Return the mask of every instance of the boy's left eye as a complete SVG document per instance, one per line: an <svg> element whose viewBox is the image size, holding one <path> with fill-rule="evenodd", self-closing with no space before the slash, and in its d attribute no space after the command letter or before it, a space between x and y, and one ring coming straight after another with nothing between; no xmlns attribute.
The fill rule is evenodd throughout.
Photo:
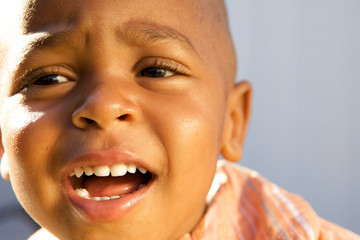
<svg viewBox="0 0 360 240"><path fill-rule="evenodd" d="M174 71L162 68L156 67L147 67L141 71L141 76L152 78L161 78L173 76L175 73Z"/></svg>
<svg viewBox="0 0 360 240"><path fill-rule="evenodd" d="M69 81L70 80L66 77L61 75L52 74L54 75L47 75L39 78L35 81L32 83L35 85L51 85L60 83Z"/></svg>

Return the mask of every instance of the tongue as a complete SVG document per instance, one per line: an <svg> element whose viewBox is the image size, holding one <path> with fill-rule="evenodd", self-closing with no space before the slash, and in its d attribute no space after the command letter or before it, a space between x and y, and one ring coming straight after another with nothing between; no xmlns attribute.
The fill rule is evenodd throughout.
<svg viewBox="0 0 360 240"><path fill-rule="evenodd" d="M107 197L115 196L119 196L131 193L137 190L137 188L145 181L142 177L137 174L126 174L125 176L119 177L101 177L91 176L85 181L84 186L89 193L90 197L96 197L109 196Z"/></svg>

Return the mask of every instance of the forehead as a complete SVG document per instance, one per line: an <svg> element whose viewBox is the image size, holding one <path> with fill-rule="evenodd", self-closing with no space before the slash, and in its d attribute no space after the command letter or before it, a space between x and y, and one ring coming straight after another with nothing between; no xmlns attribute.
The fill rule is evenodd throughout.
<svg viewBox="0 0 360 240"><path fill-rule="evenodd" d="M53 27L67 28L78 25L87 26L91 29L95 25L101 25L101 31L112 30L126 26L130 23L153 23L154 27L164 26L164 29L179 33L192 43L199 53L206 59L210 49L219 43L214 43L220 36L224 35L224 29L226 29L226 18L220 9L224 8L222 0L113 0L17 0L22 2L22 29L24 34L46 31Z"/></svg>
<svg viewBox="0 0 360 240"><path fill-rule="evenodd" d="M202 33L200 26L203 26L208 18L204 18L203 5L203 1L177 0L103 0L64 0L60 1L56 0L35 0L24 2L23 22L22 23L24 34L44 31L48 31L50 27L67 27L77 25L102 25L103 31L116 25L121 26L131 21L144 22L152 22L161 25L165 25L177 30L195 39Z"/></svg>
<svg viewBox="0 0 360 240"><path fill-rule="evenodd" d="M229 66L235 66L235 61L233 55L233 50L231 40L228 34L226 14L222 0L100 0L14 0L11 4L17 8L17 14L13 14L18 20L17 24L18 28L12 29L20 29L22 35L30 35L38 33L47 32L51 34L61 32L66 32L70 29L89 29L94 32L94 26L98 27L96 31L115 31L120 29L127 36L131 36L139 33L135 31L123 31L134 23L142 25L142 32L147 32L147 36L151 35L151 29L158 29L150 40L160 37L164 35L176 38L194 49L201 58L206 60L206 66L213 68L217 68L222 71L227 71ZM233 70L232 68L230 76L223 76L227 78L233 78Z"/></svg>

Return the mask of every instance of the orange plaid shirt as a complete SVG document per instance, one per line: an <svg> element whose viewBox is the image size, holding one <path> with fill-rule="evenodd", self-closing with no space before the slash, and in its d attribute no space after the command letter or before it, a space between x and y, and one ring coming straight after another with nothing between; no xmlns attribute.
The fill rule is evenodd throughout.
<svg viewBox="0 0 360 240"><path fill-rule="evenodd" d="M360 240L360 236L326 221L318 217L308 203L298 196L287 192L260 176L257 172L223 161L219 161L219 165L214 182L208 196L208 206L205 215L196 227L192 232L182 237L181 240L195 240L199 239L208 240L235 240L239 239L244 240L271 240L275 239L284 240L290 239L309 240Z"/></svg>

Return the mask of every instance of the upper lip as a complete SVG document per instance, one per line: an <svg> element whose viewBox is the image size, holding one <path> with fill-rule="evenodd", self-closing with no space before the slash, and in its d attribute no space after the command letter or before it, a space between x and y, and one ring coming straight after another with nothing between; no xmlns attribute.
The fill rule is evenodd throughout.
<svg viewBox="0 0 360 240"><path fill-rule="evenodd" d="M131 152L127 151L111 150L104 151L95 151L87 152L81 155L74 159L71 163L66 166L63 172L63 178L67 177L75 168L86 166L97 166L106 165L111 166L115 164L122 163L126 165L134 165L145 169L151 173L153 172L147 161L145 161L135 154Z"/></svg>

